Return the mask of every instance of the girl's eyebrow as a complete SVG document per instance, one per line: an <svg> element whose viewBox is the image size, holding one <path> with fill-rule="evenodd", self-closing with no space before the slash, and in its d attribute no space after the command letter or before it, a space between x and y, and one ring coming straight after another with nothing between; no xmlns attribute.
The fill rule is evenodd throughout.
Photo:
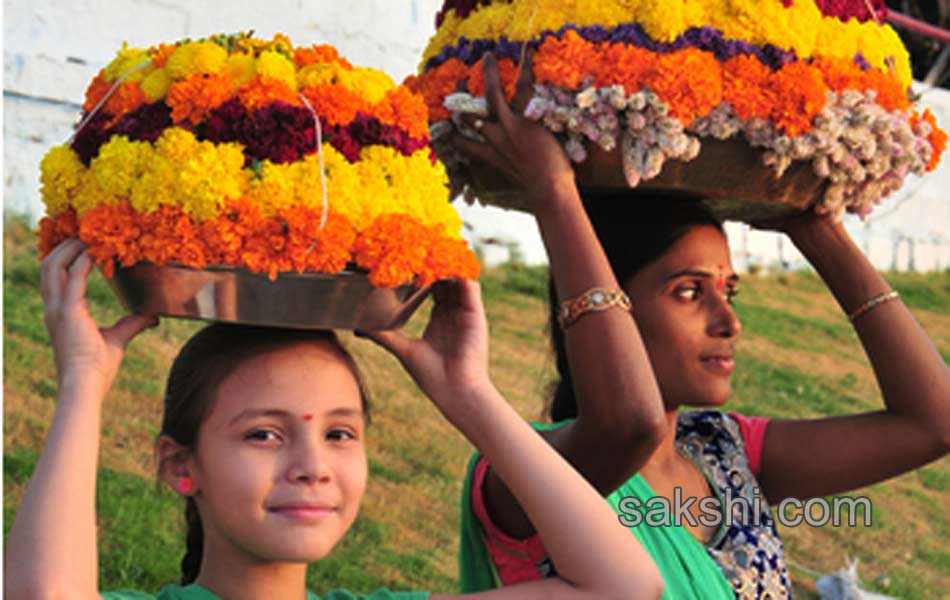
<svg viewBox="0 0 950 600"><path fill-rule="evenodd" d="M263 409L247 409L241 412L230 421L228 425L233 425L243 420L256 417L263 417L268 416L272 417L287 418L293 415L286 410L271 408ZM353 408L339 407L326 412L324 416L331 417L362 417L362 410ZM313 417L312 413L302 414L302 419L308 416Z"/></svg>
<svg viewBox="0 0 950 600"><path fill-rule="evenodd" d="M694 277L707 278L711 279L717 276L711 272L697 269L684 269L674 273L667 277L667 282L681 277ZM740 279L738 274L733 273L725 279L731 283L737 283Z"/></svg>
<svg viewBox="0 0 950 600"><path fill-rule="evenodd" d="M288 412L284 410L270 408L272 409L247 409L241 412L232 419L229 423L229 425L233 425L239 421L255 417L269 416L285 418L289 416Z"/></svg>

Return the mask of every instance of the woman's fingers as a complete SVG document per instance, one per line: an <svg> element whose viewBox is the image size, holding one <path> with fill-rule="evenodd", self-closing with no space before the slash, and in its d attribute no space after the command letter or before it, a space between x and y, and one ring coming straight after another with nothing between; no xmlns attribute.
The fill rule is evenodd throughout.
<svg viewBox="0 0 950 600"><path fill-rule="evenodd" d="M465 137L458 133L454 133L452 139L453 146L469 158L488 165L503 171L508 171L508 163L499 153L495 148L488 144L476 142Z"/></svg>
<svg viewBox="0 0 950 600"><path fill-rule="evenodd" d="M533 68L533 53L529 50L525 55L524 59L520 65L519 78L516 85L516 90L513 105L515 113L522 117L533 94L533 83L534 79Z"/></svg>
<svg viewBox="0 0 950 600"><path fill-rule="evenodd" d="M485 96L489 106L489 114L495 116L506 130L511 130L515 124L515 116L508 104L504 92L497 65L497 60L491 52L485 55L483 66L483 74L485 89Z"/></svg>

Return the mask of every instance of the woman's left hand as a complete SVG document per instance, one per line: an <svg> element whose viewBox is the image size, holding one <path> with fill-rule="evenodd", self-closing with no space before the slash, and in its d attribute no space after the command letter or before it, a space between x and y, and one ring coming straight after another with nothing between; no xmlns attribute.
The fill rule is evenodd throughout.
<svg viewBox="0 0 950 600"><path fill-rule="evenodd" d="M485 95L491 117L472 121L474 129L485 138L486 144L473 141L456 132L452 142L462 153L503 173L512 184L525 191L535 213L542 203L550 199L552 191L562 186L572 190L575 185L574 170L561 144L553 134L541 124L526 118L520 114L530 99L533 73L532 60L530 52L522 64L514 100L514 109L508 105L494 55L488 53L484 60Z"/></svg>
<svg viewBox="0 0 950 600"><path fill-rule="evenodd" d="M472 391L482 391L492 386L488 373L488 327L481 299L480 287L477 282L465 280L438 281L433 287L434 306L427 326L421 338L413 339L398 331L382 331L361 333L360 335L371 339L395 355L423 390L451 420L454 400L466 396Z"/></svg>

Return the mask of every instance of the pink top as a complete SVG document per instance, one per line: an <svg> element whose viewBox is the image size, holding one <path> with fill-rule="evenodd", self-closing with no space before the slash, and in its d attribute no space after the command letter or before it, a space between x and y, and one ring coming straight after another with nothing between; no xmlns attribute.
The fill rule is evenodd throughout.
<svg viewBox="0 0 950 600"><path fill-rule="evenodd" d="M758 478L761 467L761 460L764 437L769 420L768 418L760 417L749 417L733 412L727 414L738 423L744 442L749 463L750 469L755 477Z"/></svg>
<svg viewBox="0 0 950 600"><path fill-rule="evenodd" d="M500 580L506 586L539 579L542 575L538 565L547 560L547 553L537 533L524 540L515 539L503 532L490 518L485 504L484 484L489 464L483 456L477 463L473 472L471 505L473 512L480 523L485 534L485 541ZM738 423L745 446L751 471L757 478L761 467L761 455L764 436L769 419L761 417L748 417L731 412L727 414Z"/></svg>

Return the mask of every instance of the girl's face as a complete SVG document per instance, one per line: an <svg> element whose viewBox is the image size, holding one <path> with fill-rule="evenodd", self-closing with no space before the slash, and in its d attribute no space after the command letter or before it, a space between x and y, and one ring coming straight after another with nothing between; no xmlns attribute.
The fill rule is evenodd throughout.
<svg viewBox="0 0 950 600"><path fill-rule="evenodd" d="M355 520L368 477L364 440L364 418L358 384L348 365L327 345L300 344L247 360L219 386L213 406L200 428L197 448L191 459L207 551L249 562L310 562L324 557L343 536Z"/></svg>
<svg viewBox="0 0 950 600"><path fill-rule="evenodd" d="M738 278L732 267L727 243L722 233L712 226L697 226L675 243L668 252L639 272L626 283L625 290L631 298L635 317L649 355L667 408L674 409L680 405L717 406L724 404L730 396L736 343L741 329L740 323L730 303L737 290Z"/></svg>

